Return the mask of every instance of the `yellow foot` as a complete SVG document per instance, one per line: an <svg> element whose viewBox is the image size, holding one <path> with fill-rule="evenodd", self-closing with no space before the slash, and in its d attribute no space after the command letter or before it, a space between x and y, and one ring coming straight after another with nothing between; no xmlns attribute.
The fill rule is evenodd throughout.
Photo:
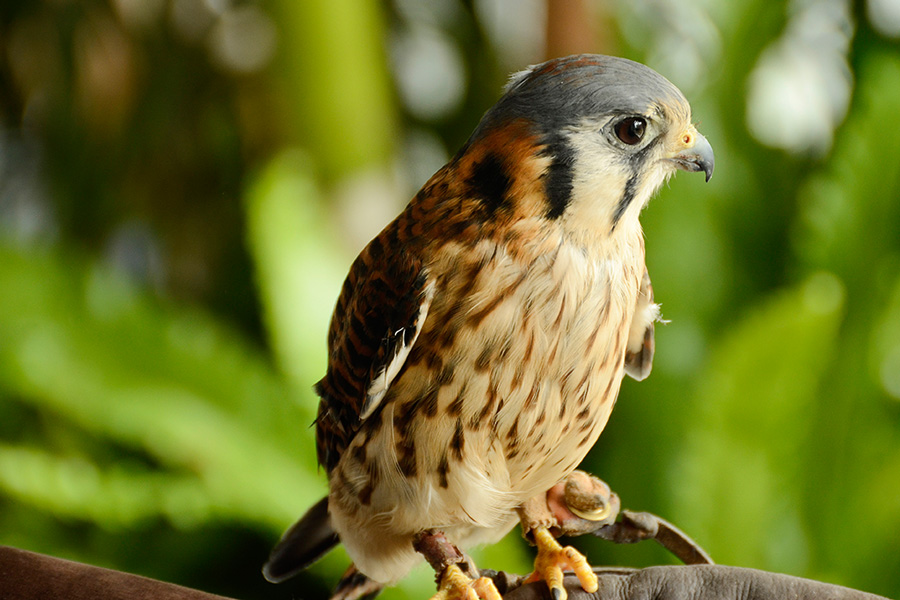
<svg viewBox="0 0 900 600"><path fill-rule="evenodd" d="M430 600L503 600L492 580L486 577L480 577L474 580L468 577L456 564L452 564L445 569L440 581L438 592Z"/></svg>
<svg viewBox="0 0 900 600"><path fill-rule="evenodd" d="M570 568L575 573L583 589L589 593L597 592L598 586L597 577L584 556L571 546L563 547L552 536L545 527L538 527L532 530L538 553L535 562L535 570L525 581L529 583L535 581L542 580L546 582L554 600L567 600L567 593L563 585L562 567Z"/></svg>

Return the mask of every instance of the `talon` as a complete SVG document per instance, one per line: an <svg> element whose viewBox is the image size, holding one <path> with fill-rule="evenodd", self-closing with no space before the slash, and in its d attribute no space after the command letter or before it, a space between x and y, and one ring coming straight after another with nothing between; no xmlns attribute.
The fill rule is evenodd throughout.
<svg viewBox="0 0 900 600"><path fill-rule="evenodd" d="M607 505L595 509L590 511L583 511L571 505L567 507L571 512L577 516L589 521L602 521L609 517L611 513L611 506L607 504Z"/></svg>
<svg viewBox="0 0 900 600"><path fill-rule="evenodd" d="M455 564L451 564L445 569L441 578L438 591L430 600L503 600L492 580L486 577L480 577L474 580L469 577Z"/></svg>
<svg viewBox="0 0 900 600"><path fill-rule="evenodd" d="M562 547L552 536L545 527L536 527L533 532L534 538L538 551L534 572L527 578L526 582L541 580L546 582L554 600L567 600L567 593L563 585L563 576L562 567L570 568L575 574L584 590L589 593L597 592L598 586L597 577L584 556L574 548L570 546Z"/></svg>

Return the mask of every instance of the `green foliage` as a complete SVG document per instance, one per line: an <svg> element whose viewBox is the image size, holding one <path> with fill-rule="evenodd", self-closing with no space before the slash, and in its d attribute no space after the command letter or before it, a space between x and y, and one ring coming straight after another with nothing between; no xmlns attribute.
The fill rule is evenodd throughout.
<svg viewBox="0 0 900 600"><path fill-rule="evenodd" d="M300 2L281 0L273 3L280 20L285 48L283 55L285 84L292 105L291 116L299 137L306 145L316 148L319 167L332 179L375 162L386 162L391 150L393 111L386 69L385 54L381 38L382 18L378 5L370 0L332 0L328 2Z"/></svg>
<svg viewBox="0 0 900 600"><path fill-rule="evenodd" d="M33 410L33 424L4 432L19 443L2 445L0 483L14 499L114 529L131 526L152 517L163 516L179 527L195 526L209 519L239 519L276 530L296 512L296 498L315 499L322 486L295 449L304 447L311 457L312 442L299 440L292 423L309 423L314 418L309 403L302 404L261 359L260 352L205 315L192 309L160 306L107 267L47 252L24 252L6 247L0 249L0 315L0 384L5 400ZM137 453L128 460L117 460L120 451Z"/></svg>
<svg viewBox="0 0 900 600"><path fill-rule="evenodd" d="M683 514L680 524L703 540L710 540L707 549L721 562L772 570L781 568L801 573L806 566L808 552L800 514L802 489L795 485L803 476L810 460L820 460L807 454L814 432L814 421L808 418L817 400L826 366L832 361L843 312L844 291L835 276L819 272L795 289L785 290L754 309L718 341L687 418L695 426L674 458L670 484L675 514Z"/></svg>
<svg viewBox="0 0 900 600"><path fill-rule="evenodd" d="M256 281L262 301L265 322L275 357L282 370L301 388L318 379L325 370L326 360L324 342L332 309L335 302L335 290L339 290L347 262L340 259L344 250L336 242L336 233L331 231L319 205L319 196L307 160L295 150L276 157L254 180L246 194L247 234L249 248L257 266Z"/></svg>

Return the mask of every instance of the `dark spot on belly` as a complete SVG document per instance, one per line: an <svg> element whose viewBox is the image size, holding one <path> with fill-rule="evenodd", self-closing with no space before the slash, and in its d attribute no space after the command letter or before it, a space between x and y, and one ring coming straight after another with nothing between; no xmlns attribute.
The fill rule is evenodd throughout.
<svg viewBox="0 0 900 600"><path fill-rule="evenodd" d="M374 488L372 483L370 480L363 489L359 492L358 497L360 503L367 506L371 503L371 498Z"/></svg>
<svg viewBox="0 0 900 600"><path fill-rule="evenodd" d="M476 358L474 365L476 372L484 372L490 367L495 349L492 343L487 343Z"/></svg>
<svg viewBox="0 0 900 600"><path fill-rule="evenodd" d="M523 404L523 410L527 411L532 409L536 406L539 394L540 394L540 385L541 385L539 381L535 381L530 391ZM539 417L540 421L535 424L540 424L543 420L543 414Z"/></svg>
<svg viewBox="0 0 900 600"><path fill-rule="evenodd" d="M615 382L615 376L611 376L609 380L607 385L601 397L601 401L608 401L612 390L612 388Z"/></svg>
<svg viewBox="0 0 900 600"><path fill-rule="evenodd" d="M420 403L422 413L427 417L433 417L437 415L438 409L438 393L439 389L437 385L432 384L421 398Z"/></svg>
<svg viewBox="0 0 900 600"><path fill-rule="evenodd" d="M492 381L488 387L485 404L481 411L470 420L470 424L473 429L477 429L491 421L491 417L495 414L498 400L498 394L495 386Z"/></svg>
<svg viewBox="0 0 900 600"><path fill-rule="evenodd" d="M446 454L442 456L437 469L438 472L439 486L445 489L448 488L449 483L448 480L448 473L450 468Z"/></svg>
<svg viewBox="0 0 900 600"><path fill-rule="evenodd" d="M447 406L447 414L451 416L457 417L461 415L464 402L466 388L466 384L463 382L455 399Z"/></svg>
<svg viewBox="0 0 900 600"><path fill-rule="evenodd" d="M465 443L464 428L461 419L457 419L455 431L451 441L451 446L454 456L457 460L462 460Z"/></svg>
<svg viewBox="0 0 900 600"><path fill-rule="evenodd" d="M453 381L455 366L454 361L443 364L434 381L437 386L444 386L449 384Z"/></svg>
<svg viewBox="0 0 900 600"><path fill-rule="evenodd" d="M415 477L417 473L417 469L415 447L411 440L408 444L401 441L396 447L398 458L398 464L401 471L407 478L411 478Z"/></svg>
<svg viewBox="0 0 900 600"><path fill-rule="evenodd" d="M514 443L518 436L518 418L514 420L512 425L509 429L506 434L506 439L510 442Z"/></svg>
<svg viewBox="0 0 900 600"><path fill-rule="evenodd" d="M516 365L513 377L511 381L510 387L510 391L513 392L517 390L521 384L524 374L523 363Z"/></svg>
<svg viewBox="0 0 900 600"><path fill-rule="evenodd" d="M524 365L530 362L532 354L534 348L535 340L534 332L531 330L526 346L522 362Z"/></svg>
<svg viewBox="0 0 900 600"><path fill-rule="evenodd" d="M349 479L342 465L341 468L336 469L339 484L341 488L348 489L352 489Z"/></svg>
<svg viewBox="0 0 900 600"><path fill-rule="evenodd" d="M365 464L367 456L366 445L363 443L358 445L353 448L352 453L353 460L361 464Z"/></svg>
<svg viewBox="0 0 900 600"><path fill-rule="evenodd" d="M394 418L394 427L400 439L404 439L408 436L413 419L417 410L418 399L414 399L400 405L397 409Z"/></svg>

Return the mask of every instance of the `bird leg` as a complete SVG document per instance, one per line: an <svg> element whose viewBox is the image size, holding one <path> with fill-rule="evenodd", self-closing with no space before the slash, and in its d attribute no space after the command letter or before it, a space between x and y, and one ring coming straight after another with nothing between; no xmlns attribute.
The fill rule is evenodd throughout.
<svg viewBox="0 0 900 600"><path fill-rule="evenodd" d="M438 592L430 600L503 600L492 580L486 577L480 577L474 580L463 572L457 564L450 564L439 576Z"/></svg>
<svg viewBox="0 0 900 600"><path fill-rule="evenodd" d="M442 532L424 531L416 535L413 542L414 549L423 555L435 571L437 576L438 592L430 600L503 600L493 581L486 577L480 576L472 578L479 573L472 560L451 543Z"/></svg>
<svg viewBox="0 0 900 600"><path fill-rule="evenodd" d="M563 547L555 540L554 535L580 535L585 527L592 531L602 523L611 523L615 521L619 508L618 497L612 493L604 482L581 471L574 471L562 482L555 485L545 494L530 499L518 509L524 536L536 544L538 551L534 572L526 578L526 582L545 580L555 600L566 600L567 594L562 584L562 567L571 568L575 573L583 589L590 594L598 589L597 579L585 557L571 546Z"/></svg>

